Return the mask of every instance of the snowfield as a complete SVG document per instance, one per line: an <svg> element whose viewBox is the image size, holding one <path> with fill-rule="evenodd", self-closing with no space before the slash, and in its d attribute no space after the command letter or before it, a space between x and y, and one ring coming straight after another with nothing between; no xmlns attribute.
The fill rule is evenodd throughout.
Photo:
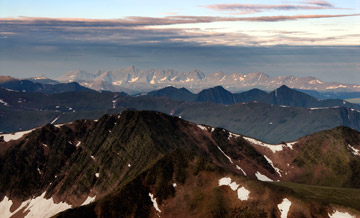
<svg viewBox="0 0 360 218"><path fill-rule="evenodd" d="M7 142L12 140L16 140L19 139L26 134L27 134L33 131L34 130L36 129L32 129L30 130L22 131L13 133L5 134L1 134L0 137L2 136L4 137L4 141Z"/></svg>
<svg viewBox="0 0 360 218"><path fill-rule="evenodd" d="M13 202L6 197L0 203L0 211L1 217L9 217L13 215L17 212L23 209L24 209L25 214L26 212L28 214L24 217L27 218L52 217L53 216L60 212L68 209L73 207L65 202L61 202L57 204L55 203L54 202L52 198L48 199L45 198L45 192L40 196L36 197L36 198L25 201L21 204L19 208L12 212L10 212L10 207L12 206Z"/></svg>

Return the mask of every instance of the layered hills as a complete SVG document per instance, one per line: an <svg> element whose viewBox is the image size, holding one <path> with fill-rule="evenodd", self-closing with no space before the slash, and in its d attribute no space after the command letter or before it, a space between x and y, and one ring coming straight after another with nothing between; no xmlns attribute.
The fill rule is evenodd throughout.
<svg viewBox="0 0 360 218"><path fill-rule="evenodd" d="M128 108L140 110L153 110L180 117L190 121L225 128L235 132L239 132L272 143L278 143L284 140L290 141L315 132L340 126L345 126L360 130L360 118L357 104L352 104L342 100L319 100L298 91L283 86L269 93L257 89L237 94L233 94L221 87L216 87L194 94L183 88L179 89L170 87L152 92L146 95L129 96L125 93L88 91L78 91L49 94L38 92L20 92L0 87L0 132L11 132L30 129L50 123L56 124L69 122L79 119L97 119L104 114L118 113ZM235 100L244 102L230 103Z"/></svg>
<svg viewBox="0 0 360 218"><path fill-rule="evenodd" d="M269 104L278 105L311 108L344 107L360 110L360 106L340 99L318 99L310 95L283 85L280 87L268 93L258 89L251 89L251 90L239 93L232 93L220 86L215 87L203 90L197 94L194 94L184 88L178 89L174 87L169 87L147 93L151 96L164 96L173 99L178 100L198 102L209 102L228 105L243 102L243 103L255 101ZM182 98L182 96L186 96L186 98Z"/></svg>
<svg viewBox="0 0 360 218"><path fill-rule="evenodd" d="M3 135L3 140L0 144L0 212L6 216L25 217L125 217L262 217L327 217L339 214L358 216L360 208L359 176L360 158L360 132L344 127L320 132L298 139L294 142L273 145L220 128L195 124L177 117L151 111L125 111L120 114L104 115L98 120L80 120L70 123L56 126L49 124L25 134Z"/></svg>

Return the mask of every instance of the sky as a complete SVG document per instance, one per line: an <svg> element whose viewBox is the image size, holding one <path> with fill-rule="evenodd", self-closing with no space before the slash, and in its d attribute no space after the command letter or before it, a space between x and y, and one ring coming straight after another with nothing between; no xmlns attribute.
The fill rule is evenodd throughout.
<svg viewBox="0 0 360 218"><path fill-rule="evenodd" d="M0 0L0 74L24 78L42 74L51 78L56 78L68 71L82 69L92 73L98 70L115 70L133 65L143 69L156 68L190 71L198 69L206 73L221 71L228 73L239 72L244 73L263 72L271 76L288 75L301 76L314 76L326 81L334 81L350 83L360 83L360 0L300 0L296 1L272 0L263 1L259 0L201 0L165 1L135 0L131 1L117 0L58 1L50 0Z"/></svg>

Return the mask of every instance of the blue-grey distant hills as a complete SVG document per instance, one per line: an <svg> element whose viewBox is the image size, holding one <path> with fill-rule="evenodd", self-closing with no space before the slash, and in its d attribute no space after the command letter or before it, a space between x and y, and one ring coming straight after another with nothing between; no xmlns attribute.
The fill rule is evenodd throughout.
<svg viewBox="0 0 360 218"><path fill-rule="evenodd" d="M180 88L184 87L194 92L200 91L204 89L220 85L232 92L237 92L257 88L265 90L273 90L284 84L291 88L320 91L337 92L345 91L360 92L360 85L354 84L345 84L337 82L326 82L314 77L303 77L285 76L271 77L264 73L257 72L248 74L238 73L227 74L222 72L207 74L198 70L191 72L179 72L174 70L152 69L147 69L143 70L139 69L134 66L118 70L106 71L98 71L94 73L90 73L82 70L68 72L57 79L62 82L77 82L86 87L98 90L121 91L127 92L134 95L137 92L148 92L156 89L160 89L168 86L172 86Z"/></svg>
<svg viewBox="0 0 360 218"><path fill-rule="evenodd" d="M20 92L0 87L0 132L11 132L39 127L48 123L57 124L71 122L78 119L97 119L104 114L112 114L131 109L142 110L149 110L161 112L197 123L226 128L232 131L254 137L272 143L278 143L283 140L290 141L311 133L340 126L346 126L360 131L360 112L354 108L358 105L348 103L341 100L334 100L338 106L330 106L331 101L326 107L302 107L298 105L313 106L309 103L324 102L319 100L313 101L312 97L286 87L281 87L275 91L269 93L258 90L252 90L238 94L233 94L220 87L216 87L194 94L184 89L168 88L159 92L174 97L141 95L135 96L129 96L125 93L112 92L106 91L101 92L93 91L74 91L50 94L38 92ZM188 99L174 99L175 93L185 93ZM238 100L245 98L244 102L228 103L234 98ZM267 103L254 100L259 98L270 101ZM288 106L284 104L292 104L297 107ZM286 97L287 92L292 93ZM304 96L302 101L299 96ZM299 99L290 99L295 97Z"/></svg>
<svg viewBox="0 0 360 218"><path fill-rule="evenodd" d="M48 78L43 78L35 77L27 79L17 79L12 77L6 76L0 76L0 87L14 91L23 92L39 92L51 94L58 93L76 91L96 91L80 85L76 82L64 83L60 83L54 80L46 79Z"/></svg>
<svg viewBox="0 0 360 218"><path fill-rule="evenodd" d="M228 91L221 86L218 86L203 90L197 94L192 93L188 90L184 88L179 89L174 87L168 87L147 93L151 96L163 96L177 100L197 102L211 102L213 103L229 105L242 102L250 102L255 101L269 104L285 106L290 106L310 108L317 109L329 107L344 107L351 108L355 110L360 110L360 105L351 103L340 99L325 99L321 100L309 95L283 85L280 87L269 93L258 89L254 89L239 93L232 93Z"/></svg>

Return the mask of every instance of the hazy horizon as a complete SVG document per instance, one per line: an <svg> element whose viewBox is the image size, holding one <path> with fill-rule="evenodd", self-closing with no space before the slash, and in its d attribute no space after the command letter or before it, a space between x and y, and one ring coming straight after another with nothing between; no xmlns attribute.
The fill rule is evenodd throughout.
<svg viewBox="0 0 360 218"><path fill-rule="evenodd" d="M239 72L243 73L262 72L274 77L281 75L291 75L299 77L313 76L325 81L334 81L348 83L357 83L360 79L360 28L360 4L353 1L325 0L315 1L306 0L292 1L266 1L262 0L237 3L229 0L221 1L189 1L173 2L137 0L125 3L113 0L101 1L91 0L86 3L70 1L52 2L38 0L29 4L24 0L13 1L5 0L0 2L0 74L23 78L43 74L51 78L56 78L69 71L80 69L90 72L101 70L115 70L133 65L143 69L173 69L179 71L191 71L196 68L206 73L221 71L228 73Z"/></svg>

